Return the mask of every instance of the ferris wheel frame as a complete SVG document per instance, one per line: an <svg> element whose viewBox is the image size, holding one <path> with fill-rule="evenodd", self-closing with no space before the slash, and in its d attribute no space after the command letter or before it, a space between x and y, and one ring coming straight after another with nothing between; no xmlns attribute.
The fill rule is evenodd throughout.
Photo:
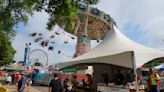
<svg viewBox="0 0 164 92"><path fill-rule="evenodd" d="M30 59L31 54L37 51L40 51L44 53L46 57L46 61L45 66L48 66L48 55L44 50L40 49L36 49L32 50L29 54L29 57L28 58Z"/></svg>

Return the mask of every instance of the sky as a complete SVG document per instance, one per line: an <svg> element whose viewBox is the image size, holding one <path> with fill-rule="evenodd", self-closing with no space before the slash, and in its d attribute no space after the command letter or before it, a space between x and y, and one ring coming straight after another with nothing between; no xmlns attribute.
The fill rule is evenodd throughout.
<svg viewBox="0 0 164 92"><path fill-rule="evenodd" d="M143 45L154 48L162 50L164 50L164 30L163 32L164 26L164 12L162 12L164 9L164 0L100 0L99 4L95 6L94 6L108 14L116 21L118 27L125 36L134 41ZM13 45L17 52L14 58L17 61L22 61L24 57L24 53L25 43L31 42L32 43L31 47L30 45L31 51L35 49L41 49L45 51L48 54L49 64L54 64L62 61L71 59L71 58L75 52L75 48L76 40L77 39L73 40L69 38L73 35L70 34L65 32L57 26L50 32L49 33L46 29L46 23L48 20L48 14L47 14L43 12L39 12L41 13L36 13L31 17L30 17L28 25L24 26L23 24L19 24L15 29L17 30L17 34L14 41L13 40ZM62 34L61 35L52 39L57 43L53 44L49 44L53 46L54 46L54 51L48 51L47 48L43 48L38 44L40 43L34 43L34 38L30 37L29 34L33 32L45 33L44 34L44 39L45 39L49 40L49 36L55 32L57 32L56 31ZM45 57L43 53L38 51L39 52L31 54L31 60L35 57L39 58L44 57ZM92 48L93 48L98 44L94 42L93 42L92 44ZM66 40L70 40L68 44L66 44L62 43ZM61 50L61 54L56 53L60 50Z"/></svg>

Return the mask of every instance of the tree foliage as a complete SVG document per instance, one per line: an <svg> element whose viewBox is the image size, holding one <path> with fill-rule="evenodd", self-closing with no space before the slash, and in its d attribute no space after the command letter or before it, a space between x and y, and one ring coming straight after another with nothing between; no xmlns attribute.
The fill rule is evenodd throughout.
<svg viewBox="0 0 164 92"><path fill-rule="evenodd" d="M49 14L50 15L49 20L47 24L47 28L48 30L52 30L53 28L56 24L56 23L60 21L61 19L66 21L66 24L65 25L67 29L72 29L74 27L76 18L77 18L77 4L76 6L73 0L42 0L41 2L37 4L35 8L37 11L41 11L43 10Z"/></svg>
<svg viewBox="0 0 164 92"><path fill-rule="evenodd" d="M62 25L64 25L66 30L73 30L75 26L75 24L77 21L78 5L80 1L81 3L81 0L41 0L35 7L35 8L37 11L41 11L43 10L49 14L50 15L49 20L47 24L47 28L48 30L52 30L54 26L62 20L66 21L64 22L66 23ZM96 4L100 1L98 0L83 0L83 3L94 4Z"/></svg>
<svg viewBox="0 0 164 92"><path fill-rule="evenodd" d="M19 23L22 22L26 24L28 21L28 16L33 14L34 10L38 11L42 11L43 10L49 14L50 15L49 20L47 24L47 29L51 30L56 24L60 19L67 20L66 25L66 27L70 28L70 29L76 24L74 23L77 17L78 8L78 4L76 4L82 0L0 0L0 31L3 31L9 33L13 33L13 27ZM86 3L86 2L90 4L96 4L100 1L98 0L83 0L84 3Z"/></svg>
<svg viewBox="0 0 164 92"><path fill-rule="evenodd" d="M11 43L10 38L5 34L7 33L0 32L1 36L0 34L0 64L6 62L4 63L8 63L12 61L13 61L13 59L15 51L12 46L12 41Z"/></svg>
<svg viewBox="0 0 164 92"><path fill-rule="evenodd" d="M15 31L14 33L14 26L15 26L19 23L21 22L25 24L26 24L28 20L28 16L31 15L32 15L34 9L34 5L39 1L37 0L0 0L0 61L2 64L2 61L8 62L12 61L14 54L13 55L14 50L12 46L11 40L14 35Z"/></svg>
<svg viewBox="0 0 164 92"><path fill-rule="evenodd" d="M26 24L28 20L28 15L30 14L31 16L34 8L34 5L40 0L0 0L0 31L2 31L8 33L8 34L13 33L13 27L19 23L22 22Z"/></svg>

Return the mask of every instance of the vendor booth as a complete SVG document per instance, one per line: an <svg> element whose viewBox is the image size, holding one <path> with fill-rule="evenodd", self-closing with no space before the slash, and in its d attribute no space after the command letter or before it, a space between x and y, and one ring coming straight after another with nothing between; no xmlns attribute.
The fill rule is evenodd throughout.
<svg viewBox="0 0 164 92"><path fill-rule="evenodd" d="M16 64L14 65L12 65L5 67L5 70L10 72L14 71L18 71L21 72L25 70L23 66Z"/></svg>
<svg viewBox="0 0 164 92"><path fill-rule="evenodd" d="M94 72L93 77L96 81L97 84L98 84L100 80L100 76L99 75L104 71L112 71L117 69L118 68L113 68L106 66L108 65L112 65L119 66L123 67L128 68L134 69L134 73L136 77L137 76L137 72L136 69L148 62L157 58L159 58L164 57L164 53L163 51L159 51L148 47L145 47L132 41L125 36L120 32L116 26L112 26L114 27L111 29L106 37L97 47L90 51L70 61L59 63L58 66L60 69L64 69L63 68L75 65L84 64L92 64L96 63L97 65L94 66ZM100 85L97 85L97 89L98 87L97 91L102 92L128 92L127 89L127 88L126 89L126 91L118 91L121 90L125 90L125 89L121 89L124 87L112 87ZM131 92L135 91L132 89L128 89L129 91L130 92ZM137 90L139 90L139 86L137 84L136 86ZM113 91L105 91L106 89L111 90L113 89ZM103 65L101 66L98 64L107 64L107 65ZM137 82L137 77L136 80ZM143 88L142 86L141 89ZM140 91L142 92L142 90Z"/></svg>

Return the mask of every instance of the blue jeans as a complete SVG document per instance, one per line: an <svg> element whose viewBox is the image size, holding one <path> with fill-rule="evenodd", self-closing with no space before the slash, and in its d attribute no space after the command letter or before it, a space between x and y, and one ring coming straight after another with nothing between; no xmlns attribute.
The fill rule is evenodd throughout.
<svg viewBox="0 0 164 92"><path fill-rule="evenodd" d="M157 92L160 92L160 90L161 89L157 88Z"/></svg>
<svg viewBox="0 0 164 92"><path fill-rule="evenodd" d="M158 88L155 86L151 86L149 90L149 92L160 92L159 88Z"/></svg>

